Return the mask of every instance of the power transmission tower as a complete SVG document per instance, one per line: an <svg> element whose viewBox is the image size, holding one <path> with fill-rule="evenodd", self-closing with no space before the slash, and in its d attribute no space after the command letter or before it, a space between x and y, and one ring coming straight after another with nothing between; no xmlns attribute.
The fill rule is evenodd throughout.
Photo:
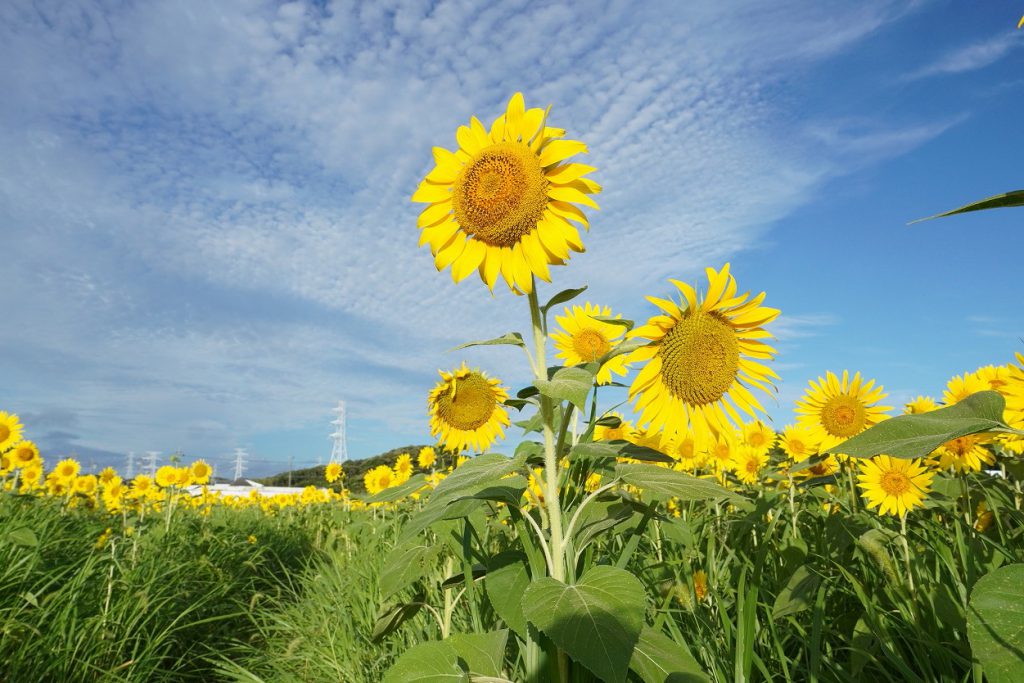
<svg viewBox="0 0 1024 683"><path fill-rule="evenodd" d="M337 415L336 419L330 423L336 427L334 431L329 437L334 441L330 458L330 462L344 463L347 459L346 428L347 414L345 401L340 400L334 411Z"/></svg>
<svg viewBox="0 0 1024 683"><path fill-rule="evenodd" d="M135 453L133 451L128 453L127 457L126 476L127 479L130 480L134 478Z"/></svg>
<svg viewBox="0 0 1024 683"><path fill-rule="evenodd" d="M241 448L235 448L235 464L234 481L241 480L243 475L245 466L245 459L248 455L245 449Z"/></svg>
<svg viewBox="0 0 1024 683"><path fill-rule="evenodd" d="M144 459L146 462L146 466L149 476L155 476L157 459L160 453L157 451L147 451Z"/></svg>

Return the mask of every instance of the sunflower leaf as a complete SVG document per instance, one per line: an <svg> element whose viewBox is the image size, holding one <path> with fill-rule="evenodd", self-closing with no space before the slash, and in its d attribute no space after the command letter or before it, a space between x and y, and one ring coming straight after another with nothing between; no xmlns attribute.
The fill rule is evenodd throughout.
<svg viewBox="0 0 1024 683"><path fill-rule="evenodd" d="M492 557L488 562L488 571L484 583L488 599L496 614L516 633L524 639L528 637L527 621L521 603L523 594L531 582L526 564L526 556L518 551L504 551Z"/></svg>
<svg viewBox="0 0 1024 683"><path fill-rule="evenodd" d="M459 655L455 645L447 640L425 642L414 645L402 654L384 676L383 683L467 683L470 679L468 674L459 664Z"/></svg>
<svg viewBox="0 0 1024 683"><path fill-rule="evenodd" d="M649 462L655 462L670 463L674 462L672 458L656 450L643 446L639 446L623 440L616 440L612 441L600 441L580 443L573 447L570 453L570 458L600 459L605 458L626 457Z"/></svg>
<svg viewBox="0 0 1024 683"><path fill-rule="evenodd" d="M525 348L525 343L521 334L517 332L510 332L500 337L488 340L483 340L468 342L452 348L448 350L451 352L475 346L496 345L513 345Z"/></svg>
<svg viewBox="0 0 1024 683"><path fill-rule="evenodd" d="M502 630L469 634L459 633L451 635L448 640L456 650L461 662L471 674L471 680L477 677L499 677L504 663L508 632L507 628Z"/></svg>
<svg viewBox="0 0 1024 683"><path fill-rule="evenodd" d="M406 621L410 619L420 611L424 603L425 595L420 592L411 602L394 604L385 610L378 616L371 634L371 642L378 643L395 631Z"/></svg>
<svg viewBox="0 0 1024 683"><path fill-rule="evenodd" d="M659 630L644 625L632 657L630 668L646 683L706 683L710 680L696 660L685 645L669 637Z"/></svg>
<svg viewBox="0 0 1024 683"><path fill-rule="evenodd" d="M1021 609L1024 599L1024 564L1012 564L1000 568L984 576L976 583L971 591L967 621L967 632L972 651L980 662L986 679L992 683L1008 683L1024 680L1024 650L1020 647L1024 639L1024 613Z"/></svg>
<svg viewBox="0 0 1024 683"><path fill-rule="evenodd" d="M544 316L546 316L550 309L555 306L570 301L584 292L588 288L586 286L576 289L566 289L559 292L552 297L541 309Z"/></svg>
<svg viewBox="0 0 1024 683"><path fill-rule="evenodd" d="M643 584L629 572L613 567L601 565L589 569L575 585L567 585L551 577L536 578L522 596L522 604L526 618L572 658L594 673L599 679L613 683L625 683L630 662L644 623L646 596Z"/></svg>
<svg viewBox="0 0 1024 683"><path fill-rule="evenodd" d="M717 499L739 500L741 496L724 488L712 480L695 477L691 475L655 465L624 463L616 466L616 474L624 482L638 487L657 498L674 498L697 501Z"/></svg>
<svg viewBox="0 0 1024 683"><path fill-rule="evenodd" d="M912 221L909 224L965 213L988 209L1020 206L1024 206L1024 190L1019 190L997 195L996 195L974 202L965 205L952 210Z"/></svg>
<svg viewBox="0 0 1024 683"><path fill-rule="evenodd" d="M917 458L926 456L943 444L954 439L972 434L1009 429L1002 419L1005 402L1001 395L993 391L984 391L970 395L955 405L924 413L898 416L879 423L833 448L832 452L862 458L883 454L898 458Z"/></svg>
<svg viewBox="0 0 1024 683"><path fill-rule="evenodd" d="M608 324L621 326L626 328L626 332L630 330L635 326L635 321L627 319L617 318L609 316L600 316L592 315L591 318L598 321Z"/></svg>
<svg viewBox="0 0 1024 683"><path fill-rule="evenodd" d="M583 412L586 408L586 400L593 386L594 380L594 374L580 367L564 367L555 371L550 380L535 380L534 384L542 394L558 401L567 400Z"/></svg>
<svg viewBox="0 0 1024 683"><path fill-rule="evenodd" d="M382 599L386 599L417 581L431 568L441 549L438 544L428 544L424 540L413 544L399 545L391 550L385 560L380 573L379 585Z"/></svg>

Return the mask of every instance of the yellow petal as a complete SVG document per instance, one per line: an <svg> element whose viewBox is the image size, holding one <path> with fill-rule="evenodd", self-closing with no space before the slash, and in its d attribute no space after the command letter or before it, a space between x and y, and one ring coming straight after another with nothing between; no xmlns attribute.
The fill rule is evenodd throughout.
<svg viewBox="0 0 1024 683"><path fill-rule="evenodd" d="M587 195L575 188L564 186L553 186L548 189L548 196L556 200L570 202L587 205L595 209L600 208L596 202Z"/></svg>
<svg viewBox="0 0 1024 683"><path fill-rule="evenodd" d="M545 172L545 176L552 182L558 184L566 184L579 179L583 176L598 169L591 166L579 163L572 163L557 166Z"/></svg>
<svg viewBox="0 0 1024 683"><path fill-rule="evenodd" d="M477 269L484 257L486 249L485 245L481 242L474 239L467 240L466 246L462 253L457 260L453 262L451 272L454 283L460 282Z"/></svg>
<svg viewBox="0 0 1024 683"><path fill-rule="evenodd" d="M545 145L540 154L540 162L542 166L546 167L566 159L579 153L584 153L588 152L588 148L583 142L571 140L552 140Z"/></svg>
<svg viewBox="0 0 1024 683"><path fill-rule="evenodd" d="M417 220L417 227L424 227L436 224L450 216L452 209L451 201L444 201L430 206L424 209L419 216Z"/></svg>
<svg viewBox="0 0 1024 683"><path fill-rule="evenodd" d="M411 201L416 202L434 203L450 199L451 195L450 186L434 184L426 181L421 182L414 194L412 196Z"/></svg>

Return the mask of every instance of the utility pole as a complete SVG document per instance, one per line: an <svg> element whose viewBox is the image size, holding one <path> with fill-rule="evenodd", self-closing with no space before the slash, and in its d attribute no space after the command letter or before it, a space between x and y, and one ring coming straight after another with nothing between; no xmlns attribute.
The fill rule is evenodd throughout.
<svg viewBox="0 0 1024 683"><path fill-rule="evenodd" d="M332 453L331 451L330 462L344 463L347 459L346 425L347 419L347 409L345 401L340 400L334 410L338 417L330 423L335 427L334 432L330 436L333 442Z"/></svg>
<svg viewBox="0 0 1024 683"><path fill-rule="evenodd" d="M292 487L292 481L293 461L294 459L292 455L289 456L288 477L288 487Z"/></svg>
<svg viewBox="0 0 1024 683"><path fill-rule="evenodd" d="M155 476L157 459L160 453L157 451L146 451L146 466L150 477Z"/></svg>
<svg viewBox="0 0 1024 683"><path fill-rule="evenodd" d="M134 469L135 451L128 452L127 459L126 476L127 480L132 480L134 477Z"/></svg>

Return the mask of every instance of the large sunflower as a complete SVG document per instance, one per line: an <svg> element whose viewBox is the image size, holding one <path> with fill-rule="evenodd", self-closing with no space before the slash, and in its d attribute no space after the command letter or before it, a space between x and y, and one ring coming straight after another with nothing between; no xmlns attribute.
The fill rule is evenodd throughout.
<svg viewBox="0 0 1024 683"><path fill-rule="evenodd" d="M776 351L763 340L772 336L762 326L778 317L779 310L761 306L766 293L750 298L749 293L737 294L737 285L727 263L721 270L706 269L709 283L704 299L699 299L694 287L677 280L671 280L683 296L682 303L650 297L646 297L664 312L631 332L629 337L649 339L652 343L631 354L630 361L647 361L630 386L629 396L636 401L634 410L641 413L638 422L663 431L669 440L690 427L699 438L710 432L732 432L732 424L738 425L742 422L737 409L753 417L764 409L748 387L755 387L770 394L776 372L754 359L771 360Z"/></svg>
<svg viewBox="0 0 1024 683"><path fill-rule="evenodd" d="M459 147L453 152L441 147L433 147L435 165L412 196L412 201L430 204L419 214L420 245L429 243L438 271L450 266L453 280L459 282L476 270L491 290L500 274L511 289L526 293L531 292L533 274L549 282L549 265L563 265L572 251L583 252L584 246L574 222L588 229L588 218L576 204L599 208L589 195L600 192L600 185L584 177L596 168L566 160L588 149L582 142L561 139L566 131L547 126L545 109L525 109L522 93L516 93L488 131L476 117L471 118L470 126L460 126L455 134Z"/></svg>
<svg viewBox="0 0 1024 683"><path fill-rule="evenodd" d="M577 365L596 361L611 351L627 330L624 326L598 320L595 316L611 318L612 314L610 307L601 307L588 302L583 306L566 307L564 316L556 316L556 321L561 329L550 334L557 352L557 357L563 359L567 365ZM609 384L612 380L612 374L625 375L627 371L627 354L620 354L603 364L596 377L599 384Z"/></svg>
<svg viewBox="0 0 1024 683"><path fill-rule="evenodd" d="M442 379L430 393L428 399L431 432L449 451L460 451L469 448L481 452L498 438L503 437L502 426L510 426L509 416L502 404L509 396L497 378L490 378L484 373L475 369L471 370L464 364L452 372L440 372Z"/></svg>
<svg viewBox="0 0 1024 683"><path fill-rule="evenodd" d="M860 460L860 474L858 478L858 486L862 489L869 508L878 508L879 514L905 515L907 511L924 504L923 500L929 490L933 475L920 461L893 458L885 455L880 455L868 460Z"/></svg>
<svg viewBox="0 0 1024 683"><path fill-rule="evenodd" d="M818 440L820 452L825 453L844 441L883 420L889 407L875 405L886 396L881 386L876 387L874 380L863 382L859 371L851 380L848 371L844 371L841 382L836 374L828 371L825 378L819 377L817 381L811 380L802 400L797 402L798 424L808 429L814 439Z"/></svg>

